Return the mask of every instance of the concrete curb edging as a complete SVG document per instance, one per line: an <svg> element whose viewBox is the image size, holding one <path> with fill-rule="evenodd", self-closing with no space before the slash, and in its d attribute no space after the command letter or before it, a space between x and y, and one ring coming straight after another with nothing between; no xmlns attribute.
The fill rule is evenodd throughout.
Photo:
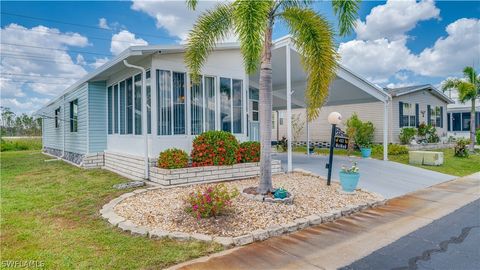
<svg viewBox="0 0 480 270"><path fill-rule="evenodd" d="M114 210L115 206L127 198L146 192L161 188L159 187L153 187L155 188L139 189L123 194L104 205L100 211L101 216L110 223L110 224L134 235L148 236L150 238L161 238L165 237L181 241L193 240L206 241L213 241L218 243L227 248L246 245L258 241L262 241L272 237L279 236L283 234L292 233L299 230L324 223L331 222L344 216L347 216L357 212L383 205L387 202L384 198L380 200L360 205L349 205L339 210L326 213L313 214L302 218L297 219L289 223L280 225L276 225L263 229L258 229L247 234L234 237L220 237L196 233L173 232L165 231L158 229L150 229L143 226L136 225L129 220L116 214ZM318 176L311 172L303 170L295 170L295 171L314 176Z"/></svg>

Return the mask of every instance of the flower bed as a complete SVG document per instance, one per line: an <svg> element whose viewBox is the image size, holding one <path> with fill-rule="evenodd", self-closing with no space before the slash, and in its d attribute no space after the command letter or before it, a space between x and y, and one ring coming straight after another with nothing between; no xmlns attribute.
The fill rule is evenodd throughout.
<svg viewBox="0 0 480 270"><path fill-rule="evenodd" d="M101 211L103 216L113 224L133 233L147 234L153 237L167 236L172 238L185 239L214 240L226 246L247 244L257 240L263 240L269 237L291 232L309 226L331 221L345 215L380 204L384 201L380 196L363 190L357 190L356 195L344 195L339 192L339 184L333 182L331 186L326 185L325 179L303 173L294 173L277 175L273 177L274 186L288 186L290 191L296 195L293 204L267 204L239 196L232 200L232 207L223 215L213 218L198 219L185 211L184 198L199 186L189 186L160 189L147 189L135 191L131 194L124 195L108 204ZM258 178L225 182L226 188L242 190L247 187L254 186L258 183ZM208 187L214 184L206 184L199 187Z"/></svg>

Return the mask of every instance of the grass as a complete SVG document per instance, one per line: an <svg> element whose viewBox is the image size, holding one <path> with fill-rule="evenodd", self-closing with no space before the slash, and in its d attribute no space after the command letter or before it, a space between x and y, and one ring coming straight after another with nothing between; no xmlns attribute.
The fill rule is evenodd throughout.
<svg viewBox="0 0 480 270"><path fill-rule="evenodd" d="M109 225L107 221L101 219L99 212L102 206L110 200L129 190L120 191L112 188L112 185L126 181L124 177L102 170L84 170L60 161L47 162L43 161L50 158L37 151L21 151L17 152L4 152L1 156L1 247L0 251L2 260L31 260L42 261L47 269L160 269L187 260L221 250L218 244L195 241L180 242L167 239L152 240L141 236L133 236Z"/></svg>
<svg viewBox="0 0 480 270"><path fill-rule="evenodd" d="M472 174L480 171L480 153L478 152L472 154L467 158L454 157L454 149L440 149L431 151L440 151L444 153L444 164L440 166L435 166L411 165L434 171L457 176L464 176ZM408 161L408 154L401 154L399 155L389 155L389 160L405 164L409 164ZM315 148L315 153L323 155L329 155L329 149L323 148ZM381 159L383 158L383 154L379 152L372 151L372 158ZM335 155L347 155L347 151L342 149L335 149L334 152ZM306 153L306 147L297 147L293 149L295 152L299 152ZM350 155L361 157L361 153L359 151L355 151Z"/></svg>
<svg viewBox="0 0 480 270"><path fill-rule="evenodd" d="M0 146L1 152L10 151L34 150L38 150L42 149L42 142L40 137L25 138L21 137L23 138L15 138L1 139Z"/></svg>

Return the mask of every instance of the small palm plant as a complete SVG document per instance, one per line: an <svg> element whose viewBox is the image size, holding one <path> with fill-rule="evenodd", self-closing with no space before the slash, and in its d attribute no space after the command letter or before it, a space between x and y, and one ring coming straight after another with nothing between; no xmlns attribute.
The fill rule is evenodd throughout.
<svg viewBox="0 0 480 270"><path fill-rule="evenodd" d="M459 94L459 98L460 102L464 103L467 101L471 101L471 107L470 130L470 151L474 151L475 139L475 111L476 113L475 105L476 99L480 98L480 77L477 73L473 67L468 66L463 69L464 79L450 79L446 80L442 86L442 90L445 91L453 89L457 89Z"/></svg>
<svg viewBox="0 0 480 270"><path fill-rule="evenodd" d="M185 59L194 81L198 80L200 71L210 52L218 41L222 40L233 30L240 42L240 49L243 56L246 72L252 74L260 63L259 99L260 129L261 138L260 183L257 190L261 195L274 191L271 176L271 163L272 67L271 55L273 25L278 21L283 21L288 27L296 47L300 51L303 67L307 74L306 102L308 110L308 116L310 120L315 119L328 94L328 87L334 78L337 65L338 56L335 49L334 32L326 18L316 13L310 6L313 1L305 0L238 0L231 2L218 4L214 9L205 12L198 20L189 34ZM333 12L339 17L339 34L345 35L351 32L355 23L359 6L359 0L332 0ZM187 6L193 10L197 4L198 0L187 0Z"/></svg>

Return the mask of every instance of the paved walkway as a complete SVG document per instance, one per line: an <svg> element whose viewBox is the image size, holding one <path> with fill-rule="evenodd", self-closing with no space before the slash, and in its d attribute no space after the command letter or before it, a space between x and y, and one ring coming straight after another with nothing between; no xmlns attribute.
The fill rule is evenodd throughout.
<svg viewBox="0 0 480 270"><path fill-rule="evenodd" d="M222 252L211 256L202 258L172 267L176 269L263 269L335 269L349 265L353 262L358 260L416 230L454 211L471 202L480 199L480 173L440 184L399 197L389 200L386 205L365 211L328 223L308 228L298 232Z"/></svg>
<svg viewBox="0 0 480 270"><path fill-rule="evenodd" d="M372 159L364 159L355 157L351 158L343 156L334 156L332 176L332 179L338 179L338 174L342 165L350 165L351 161L357 161L361 172L361 177L359 183L359 187L380 194L386 198L393 198L399 196L424 188L456 178L455 176L449 175L428 170L395 162ZM293 155L293 168L301 168L315 173L322 176L327 177L327 170L325 166L328 161L328 157L320 155L313 155L309 157L304 154L297 153ZM287 155L284 153L275 153L272 158L281 160L283 168L286 169L287 163Z"/></svg>

